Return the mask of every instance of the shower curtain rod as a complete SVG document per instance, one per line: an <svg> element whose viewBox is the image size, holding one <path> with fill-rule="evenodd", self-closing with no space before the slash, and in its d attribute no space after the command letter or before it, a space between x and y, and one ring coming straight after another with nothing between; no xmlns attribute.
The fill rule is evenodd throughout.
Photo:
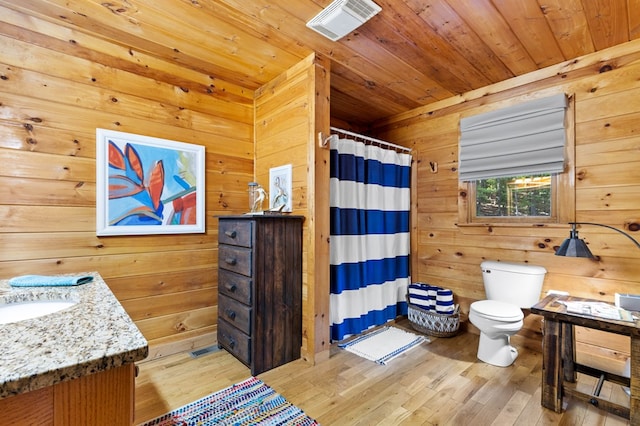
<svg viewBox="0 0 640 426"><path fill-rule="evenodd" d="M334 127L330 127L330 129L336 132L362 139L371 142L383 145L387 147L390 147L394 149L398 149L404 151L411 152L412 149L381 140L369 137L342 129Z"/></svg>

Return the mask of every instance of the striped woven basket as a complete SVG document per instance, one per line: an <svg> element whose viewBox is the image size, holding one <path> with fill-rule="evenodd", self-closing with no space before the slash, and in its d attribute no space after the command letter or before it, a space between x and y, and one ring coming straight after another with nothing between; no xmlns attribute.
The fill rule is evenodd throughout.
<svg viewBox="0 0 640 426"><path fill-rule="evenodd" d="M407 295L408 311L408 318L413 328L417 331L424 334L435 337L454 337L459 331L460 321L459 308L457 305L453 314L442 314L426 310L410 303Z"/></svg>

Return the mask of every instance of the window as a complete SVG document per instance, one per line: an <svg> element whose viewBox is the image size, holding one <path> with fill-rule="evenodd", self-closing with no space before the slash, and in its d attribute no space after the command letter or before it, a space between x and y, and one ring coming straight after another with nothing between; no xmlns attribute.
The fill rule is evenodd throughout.
<svg viewBox="0 0 640 426"><path fill-rule="evenodd" d="M541 175L500 178L489 178L476 181L475 217L505 217L538 216L547 217L552 215L551 180L552 176L548 174Z"/></svg>
<svg viewBox="0 0 640 426"><path fill-rule="evenodd" d="M572 103L563 94L461 119L459 225L505 223L509 224L562 223L573 220L575 201L573 174L573 154L574 140Z"/></svg>

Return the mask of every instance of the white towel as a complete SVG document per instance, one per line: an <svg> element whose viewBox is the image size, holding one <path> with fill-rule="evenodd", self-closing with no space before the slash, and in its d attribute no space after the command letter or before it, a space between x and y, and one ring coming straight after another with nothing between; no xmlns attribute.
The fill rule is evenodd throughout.
<svg viewBox="0 0 640 426"><path fill-rule="evenodd" d="M449 289L439 289L437 292L436 301L436 305L435 309L437 313L446 314L450 314L454 313L453 292Z"/></svg>
<svg viewBox="0 0 640 426"><path fill-rule="evenodd" d="M408 286L409 303L410 303L424 309L429 310L431 309L431 303L428 290L430 286L426 284L422 283L413 283Z"/></svg>
<svg viewBox="0 0 640 426"><path fill-rule="evenodd" d="M430 286L429 291L429 296L431 308L432 310L436 310L437 308L437 296L438 292L441 288L442 287L434 286Z"/></svg>

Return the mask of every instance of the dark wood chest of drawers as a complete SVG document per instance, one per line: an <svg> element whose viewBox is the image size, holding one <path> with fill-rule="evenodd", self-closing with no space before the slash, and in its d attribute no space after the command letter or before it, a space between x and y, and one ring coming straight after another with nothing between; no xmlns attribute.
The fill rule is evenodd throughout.
<svg viewBox="0 0 640 426"><path fill-rule="evenodd" d="M217 337L219 346L224 348L250 368L253 376L299 358L302 341L302 225L303 217L274 215L256 216L219 216L218 325Z"/></svg>

